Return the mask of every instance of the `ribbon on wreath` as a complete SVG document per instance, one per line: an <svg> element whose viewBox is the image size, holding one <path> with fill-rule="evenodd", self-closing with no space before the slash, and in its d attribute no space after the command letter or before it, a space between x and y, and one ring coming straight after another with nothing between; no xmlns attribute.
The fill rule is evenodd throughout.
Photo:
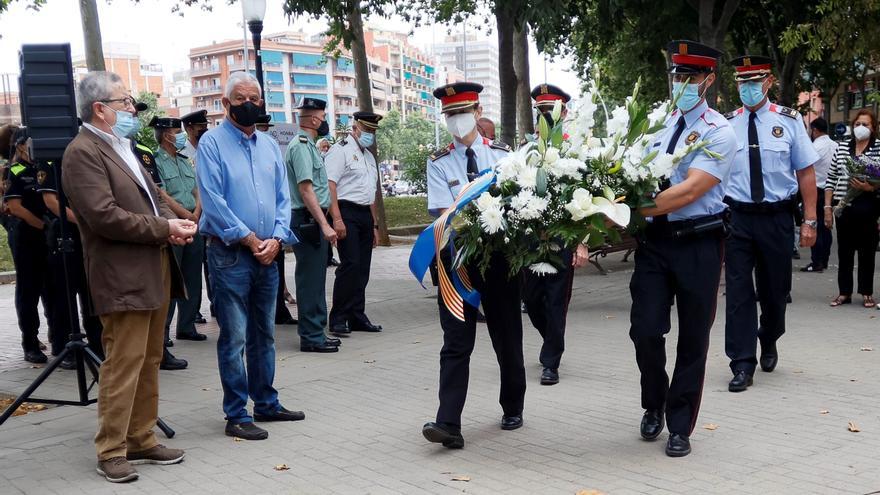
<svg viewBox="0 0 880 495"><path fill-rule="evenodd" d="M454 270L450 270L451 278L448 274L441 257L437 255L448 245L452 261L457 257L453 241L454 231L451 226L452 219L466 206L490 188L497 181L494 171L487 170L474 180L464 186L451 206L419 235L410 253L409 264L410 271L424 288L423 279L432 261L436 258L438 271L438 285L443 303L453 316L460 321L464 321L464 302L476 308L480 303L480 294L473 287L467 275L467 271L463 265Z"/></svg>

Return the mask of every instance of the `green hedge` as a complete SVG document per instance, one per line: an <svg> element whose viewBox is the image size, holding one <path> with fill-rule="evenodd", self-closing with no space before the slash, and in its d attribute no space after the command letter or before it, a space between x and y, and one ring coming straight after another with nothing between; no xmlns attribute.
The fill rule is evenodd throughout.
<svg viewBox="0 0 880 495"><path fill-rule="evenodd" d="M422 225L430 223L433 220L427 212L427 198L423 196L400 196L384 198L387 222L389 227L397 227L413 225Z"/></svg>

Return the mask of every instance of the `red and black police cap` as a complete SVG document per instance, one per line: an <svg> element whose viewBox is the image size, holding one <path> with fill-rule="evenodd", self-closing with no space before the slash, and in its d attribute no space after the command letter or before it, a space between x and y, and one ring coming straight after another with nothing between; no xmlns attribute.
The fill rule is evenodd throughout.
<svg viewBox="0 0 880 495"><path fill-rule="evenodd" d="M445 113L457 110L465 109L479 104L479 94L484 89L481 84L470 82L457 82L436 88L433 92L433 96L441 101L441 111Z"/></svg>
<svg viewBox="0 0 880 495"><path fill-rule="evenodd" d="M722 53L715 49L697 42L686 40L676 40L670 42L667 46L667 50L671 57L672 64L669 70L670 74L692 74L713 72L717 68L718 60Z"/></svg>
<svg viewBox="0 0 880 495"><path fill-rule="evenodd" d="M762 79L772 74L772 64L773 60L769 57L757 55L744 55L731 60L731 64L735 67L735 81L749 81Z"/></svg>
<svg viewBox="0 0 880 495"><path fill-rule="evenodd" d="M540 110L551 110L555 104L556 101L560 101L564 104L568 103L571 99L570 95L557 86L550 84L542 84L535 87L531 92L531 97L535 102L535 106Z"/></svg>

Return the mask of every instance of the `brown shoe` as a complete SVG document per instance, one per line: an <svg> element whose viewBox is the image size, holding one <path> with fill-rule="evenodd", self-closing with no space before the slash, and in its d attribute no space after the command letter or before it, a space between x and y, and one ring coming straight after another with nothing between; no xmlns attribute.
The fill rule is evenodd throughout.
<svg viewBox="0 0 880 495"><path fill-rule="evenodd" d="M168 448L160 444L150 449L139 452L128 453L127 458L128 462L133 465L147 464L168 465L179 463L183 461L185 454L184 450Z"/></svg>
<svg viewBox="0 0 880 495"><path fill-rule="evenodd" d="M126 459L125 457L119 456L102 461L99 461L97 465L97 473L105 477L107 481L115 483L121 483L136 480L139 474Z"/></svg>

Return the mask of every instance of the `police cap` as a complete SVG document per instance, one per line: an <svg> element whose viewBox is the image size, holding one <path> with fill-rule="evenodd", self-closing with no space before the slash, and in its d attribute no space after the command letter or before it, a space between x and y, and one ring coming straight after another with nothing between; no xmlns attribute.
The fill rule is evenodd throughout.
<svg viewBox="0 0 880 495"><path fill-rule="evenodd" d="M184 125L206 124L208 123L207 116L207 110L203 109L201 110L195 111L187 114L180 118Z"/></svg>
<svg viewBox="0 0 880 495"><path fill-rule="evenodd" d="M535 102L535 106L540 110L551 110L555 104L556 101L560 101L564 104L568 103L571 99L570 95L557 86L550 84L542 84L535 87L531 92L531 97Z"/></svg>
<svg viewBox="0 0 880 495"><path fill-rule="evenodd" d="M300 102L296 109L305 110L326 110L326 101L318 98L307 97L303 97Z"/></svg>
<svg viewBox="0 0 880 495"><path fill-rule="evenodd" d="M479 104L479 94L484 89L481 84L469 82L459 82L445 85L437 88L432 92L434 97L441 100L442 112L445 113L474 106Z"/></svg>
<svg viewBox="0 0 880 495"><path fill-rule="evenodd" d="M746 55L735 58L731 62L735 69L735 81L749 81L762 79L772 74L772 59L766 56L754 55Z"/></svg>
<svg viewBox="0 0 880 495"><path fill-rule="evenodd" d="M692 74L713 72L716 68L721 52L715 49L697 42L686 40L678 40L669 42L667 50L671 57L672 64L670 68L669 72L673 74Z"/></svg>
<svg viewBox="0 0 880 495"><path fill-rule="evenodd" d="M383 117L377 114L370 112L358 111L353 113L354 120L358 122L366 128L372 130L378 129L378 123Z"/></svg>
<svg viewBox="0 0 880 495"><path fill-rule="evenodd" d="M149 122L148 126L160 129L177 129L181 128L181 119L168 117L164 117L154 116Z"/></svg>

